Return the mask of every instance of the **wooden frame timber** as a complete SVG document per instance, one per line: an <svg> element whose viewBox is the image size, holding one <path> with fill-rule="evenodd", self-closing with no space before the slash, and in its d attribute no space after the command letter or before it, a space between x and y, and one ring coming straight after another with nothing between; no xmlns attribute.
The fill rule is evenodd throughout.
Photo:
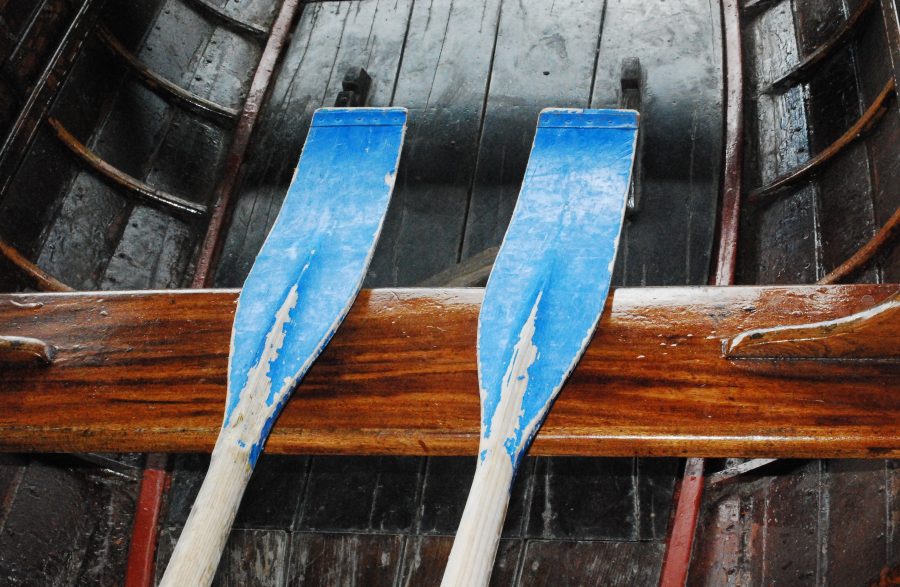
<svg viewBox="0 0 900 587"><path fill-rule="evenodd" d="M130 195L146 204L189 220L205 217L208 211L206 206L185 199L158 189L124 172L106 161L78 140L56 118L48 117L47 122L53 130L60 141L86 166L115 185L126 190Z"/></svg>
<svg viewBox="0 0 900 587"><path fill-rule="evenodd" d="M206 16L210 19L240 34L250 37L259 41L265 41L268 36L268 30L265 28L256 24L239 20L224 10L205 0L188 0L187 4L197 12Z"/></svg>
<svg viewBox="0 0 900 587"><path fill-rule="evenodd" d="M99 36L102 41L129 69L146 87L155 92L162 98L178 105L187 110L221 125L228 126L233 125L240 113L236 110L210 101L195 94L151 70L126 48L105 26L101 25L98 29Z"/></svg>
<svg viewBox="0 0 900 587"><path fill-rule="evenodd" d="M58 280L46 272L37 265L26 258L21 252L0 237L0 258L7 262L18 273L35 288L41 291L53 291L57 292L72 291L72 288Z"/></svg>
<svg viewBox="0 0 900 587"><path fill-rule="evenodd" d="M842 135L827 147L810 159L776 178L767 184L750 192L747 199L748 203L756 205L771 201L770 197L803 180L808 178L823 165L832 159L853 142L869 131L876 125L887 110L887 104L896 94L895 79L889 79L873 102L853 125Z"/></svg>
<svg viewBox="0 0 900 587"><path fill-rule="evenodd" d="M532 455L816 457L900 457L900 360L726 360L722 342L749 329L833 319L870 308L898 292L898 284L817 286L622 288L613 293L592 343L536 439ZM209 451L221 424L230 331L236 290L194 291L9 294L0 296L0 334L38 338L58 349L51 367L0 367L0 451ZM268 453L456 455L474 452L478 441L478 397L475 364L475 328L482 289L368 289L361 294L341 329L308 375L272 432Z"/></svg>
<svg viewBox="0 0 900 587"><path fill-rule="evenodd" d="M861 29L861 24L875 5L875 0L864 0L848 15L846 20L832 36L811 52L799 63L772 83L763 93L783 92L807 79L832 55L839 49L847 44Z"/></svg>

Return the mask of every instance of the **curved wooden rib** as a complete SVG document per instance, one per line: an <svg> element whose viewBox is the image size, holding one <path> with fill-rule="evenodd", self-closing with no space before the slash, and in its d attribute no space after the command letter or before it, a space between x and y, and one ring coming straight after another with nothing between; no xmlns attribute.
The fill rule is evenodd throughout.
<svg viewBox="0 0 900 587"><path fill-rule="evenodd" d="M145 202L173 213L190 218L198 218L206 215L207 211L206 207L157 189L125 173L107 162L79 141L55 118L48 118L48 123L54 130L57 136L63 144L83 162L100 174L117 185L124 188Z"/></svg>
<svg viewBox="0 0 900 587"><path fill-rule="evenodd" d="M210 4L203 0L186 0L188 4L198 12L218 22L218 23L239 33L260 40L265 40L268 35L268 31L264 28L258 25L245 22L236 18L217 7Z"/></svg>
<svg viewBox="0 0 900 587"><path fill-rule="evenodd" d="M175 103L187 110L221 124L232 125L239 114L237 110L223 106L200 97L190 92L150 70L129 51L108 29L101 25L98 29L99 36L106 45L135 73L148 88L159 94L165 99Z"/></svg>
<svg viewBox="0 0 900 587"><path fill-rule="evenodd" d="M864 245L853 255L819 281L822 284L836 284L864 267L900 235L900 208L898 208L880 230Z"/></svg>
<svg viewBox="0 0 900 587"><path fill-rule="evenodd" d="M875 5L875 0L864 0L832 36L813 51L792 69L773 82L763 93L770 93L783 92L807 78L816 67L849 41L859 30L859 25Z"/></svg>
<svg viewBox="0 0 900 587"><path fill-rule="evenodd" d="M757 204L765 198L786 188L805 178L822 165L833 158L847 146L868 130L879 120L886 110L887 103L895 94L895 82L892 77L885 85L877 97L861 117L840 137L814 157L796 168L778 177L768 184L752 191L748 196L748 203Z"/></svg>
<svg viewBox="0 0 900 587"><path fill-rule="evenodd" d="M844 317L816 323L755 329L744 332L735 337L727 344L725 353L728 358L860 359L900 361L900 291L873 308Z"/></svg>
<svg viewBox="0 0 900 587"><path fill-rule="evenodd" d="M0 240L0 255L16 268L20 273L26 277L35 288L41 291L52 292L61 292L72 291L72 288L61 282L47 273L35 264L27 259L13 246L1 239Z"/></svg>

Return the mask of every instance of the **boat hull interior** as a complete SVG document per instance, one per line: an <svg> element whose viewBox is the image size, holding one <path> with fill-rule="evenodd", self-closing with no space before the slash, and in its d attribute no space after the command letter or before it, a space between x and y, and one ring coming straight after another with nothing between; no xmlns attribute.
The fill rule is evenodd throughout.
<svg viewBox="0 0 900 587"><path fill-rule="evenodd" d="M369 106L405 106L410 115L396 188L365 288L483 286L515 204L540 110L549 107L634 108L641 112L639 156L613 283L628 287L900 282L900 247L894 245L900 196L900 111L895 89L900 73L900 28L896 0L656 0L330 0L0 0L0 284L3 292L240 287L281 205L315 110L358 98ZM438 585L475 467L475 457L263 455L245 497L214 583L218 585ZM900 575L900 470L895 459L776 460L706 487L686 576L688 585L871 585ZM162 573L209 462L209 454L0 454L0 585L113 585ZM527 457L513 491L491 585L653 585L660 581L685 461L674 458ZM162 459L169 485L160 494L149 559L141 569L131 556L145 470ZM356 94L345 76L363 68L372 87ZM737 458L706 460L707 475L746 463ZM726 193L744 194L737 220L730 223ZM734 263L723 268L721 249L734 241ZM859 263L848 265L867 245L873 251Z"/></svg>

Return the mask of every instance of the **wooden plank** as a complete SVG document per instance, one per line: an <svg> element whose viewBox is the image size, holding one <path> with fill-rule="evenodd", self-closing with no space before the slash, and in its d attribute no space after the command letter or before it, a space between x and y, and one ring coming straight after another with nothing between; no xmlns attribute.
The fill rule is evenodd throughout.
<svg viewBox="0 0 900 587"><path fill-rule="evenodd" d="M403 548L403 537L398 535L309 534L297 532L292 535L290 556L287 572L287 585L338 585L350 587L389 587L397 584Z"/></svg>
<svg viewBox="0 0 900 587"><path fill-rule="evenodd" d="M900 462L893 460L885 460L885 470L887 489L887 513L886 517L888 521L886 531L887 539L887 559L895 561L900 559Z"/></svg>
<svg viewBox="0 0 900 587"><path fill-rule="evenodd" d="M621 286L707 284L713 244L720 187L723 129L723 80L721 11L719 5L701 0L668 0L649 4L638 2L608 2L605 9L591 108L619 108L623 60L630 57L639 58L643 70L640 132L642 147L642 162L635 167L635 176L641 183L640 211L625 222L613 284Z"/></svg>
<svg viewBox="0 0 900 587"><path fill-rule="evenodd" d="M738 271L738 281L750 283L811 283L819 277L820 247L816 236L815 213L816 187L808 184L766 205L744 210L740 244L741 256ZM781 174L805 162L809 155L808 133L803 88L796 87L779 95L761 94L748 103L755 109L748 113L747 120L755 121L755 129L748 130L758 138L750 159L757 161L757 174L747 170L744 183L749 187L767 184ZM750 56L745 64L749 79L749 91L753 93L766 86L799 61L798 49L793 31L795 26L791 5L783 2L750 22L744 39ZM786 34L771 34L777 30Z"/></svg>
<svg viewBox="0 0 900 587"><path fill-rule="evenodd" d="M532 454L630 456L900 456L900 400L895 393L900 363L727 361L721 358L721 341L749 328L833 318L872 306L895 292L897 285L619 289L608 303L595 338L537 438ZM43 338L60 349L55 365L43 370L5 369L0 380L0 449L68 451L209 451L219 430L235 290L124 293L14 294L0 296L0 333ZM443 290L396 289L363 291L340 331L305 379L303 392L292 399L274 429L266 450L283 453L380 454L472 454L477 445L478 399L475 365L475 327L481 291L477 289Z"/></svg>
<svg viewBox="0 0 900 587"><path fill-rule="evenodd" d="M237 587L249 585L261 587L277 587L285 584L286 567L291 536L283 530L257 529L236 529L231 532L216 573L213 584L219 587ZM158 580L161 576L174 548L176 539L181 528L163 530L160 534L158 556L156 566Z"/></svg>
<svg viewBox="0 0 900 587"><path fill-rule="evenodd" d="M324 532L347 532L408 533L413 527L417 513L418 481L420 474L420 460L406 457L343 457L312 459L309 477L297 518L296 529L303 531Z"/></svg>
<svg viewBox="0 0 900 587"><path fill-rule="evenodd" d="M291 529L298 512L308 474L309 457L263 454L257 464L238 511L233 527L247 529ZM164 525L178 535L187 518L209 465L209 455L197 454L182 454L174 458L171 489L167 494ZM291 497L277 500L271 500L272 494Z"/></svg>
<svg viewBox="0 0 900 587"><path fill-rule="evenodd" d="M18 490L9 503L0 505L0 572L6 585L25 585L37 582L46 585L64 585L79 581L83 584L96 585L119 584L124 575L130 524L120 518L117 512L130 511L135 500L136 484L132 478L95 468L86 474L81 463L68 458L44 457L23 466L21 476L17 479ZM8 504L8 512L1 511Z"/></svg>
<svg viewBox="0 0 900 587"><path fill-rule="evenodd" d="M817 534L820 530L819 519L821 512L820 505L823 501L820 479L820 461L809 461L790 474L775 475L762 493L758 509L763 510L762 541L767 547L761 549L758 566L765 576L760 579L760 583L779 584L801 584L814 582L817 576L817 565L820 549Z"/></svg>
<svg viewBox="0 0 900 587"><path fill-rule="evenodd" d="M453 535L458 527L476 466L476 460L471 458L432 457L428 459L422 489L416 530L419 535ZM533 492L531 486L535 459L526 458L521 473L516 478L512 488L509 505L502 533L502 538L518 538L524 536L524 527ZM446 556L441 562L441 572L446 562ZM445 555L449 554L449 545Z"/></svg>
<svg viewBox="0 0 900 587"><path fill-rule="evenodd" d="M62 92L64 111L54 107L54 114L81 140L112 165L157 188L176 194L196 203L207 203L223 158L229 132L163 101L132 78L117 91L123 70L103 46L84 52L74 71L80 92ZM123 193L86 170L61 195L60 211L51 221L37 262L79 289L178 287L196 242L182 222L140 205L134 207ZM141 62L200 96L230 105L239 101L259 48L228 41L224 34L178 2L169 2L135 53ZM105 85L84 90L85 80L96 87L97 70L117 72ZM144 267L135 271L131 258L136 250L159 257L156 262L141 258ZM82 113L100 111L84 123ZM221 67L223 58L232 60L230 67ZM65 160L76 161L67 153Z"/></svg>
<svg viewBox="0 0 900 587"><path fill-rule="evenodd" d="M15 582L41 577L48 584L60 584L68 572L69 557L77 558L86 548L91 528L90 511L90 490L87 482L72 471L64 468L60 470L43 463L35 463L26 468L20 491L16 495L15 503L4 523L0 537L0 572L6 581Z"/></svg>
<svg viewBox="0 0 900 587"><path fill-rule="evenodd" d="M638 540L637 503L636 459L567 458L563 459L537 459L535 478L526 534L528 538L627 541Z"/></svg>
<svg viewBox="0 0 900 587"><path fill-rule="evenodd" d="M136 206L132 211L113 255L109 258L101 288L108 290L165 289L181 287L185 269L189 263L193 240L190 226L157 210L144 206Z"/></svg>
<svg viewBox="0 0 900 587"><path fill-rule="evenodd" d="M892 507L887 466L880 460L793 461L784 459L763 472L746 474L743 482L721 485L712 489L707 499L688 585L867 585L884 568L897 564L889 547Z"/></svg>
<svg viewBox="0 0 900 587"><path fill-rule="evenodd" d="M819 170L817 179L819 200L816 205L816 217L821 244L823 269L826 273L838 266L871 238L875 230L870 173L865 145L861 142L844 143L839 155ZM809 118L811 155L818 156L854 124L874 100L874 95L864 101L858 90L853 54L846 45L820 63L810 77L807 87L807 110ZM817 47L826 43L847 21L843 4L810 0L799 0L795 4L798 38L803 54L807 55ZM873 271L863 274L859 282L877 282Z"/></svg>
<svg viewBox="0 0 900 587"><path fill-rule="evenodd" d="M216 273L216 285L240 286L244 280L276 216L292 176L296 158L301 151L313 112L324 104L325 93L340 44L345 21L352 3L313 3L304 7L283 58L279 73L273 80L265 111L259 117L254 138L242 167L243 178L233 196L234 211L229 226Z"/></svg>
<svg viewBox="0 0 900 587"><path fill-rule="evenodd" d="M53 242L52 228L57 219L57 211L73 187L71 183L79 168L79 164L46 126L39 126L34 144L11 181L9 188L3 199L0 224L6 239L12 242L28 257L35 258L46 241ZM106 109L106 101L97 97L107 95L119 86L120 71L98 42L89 38L72 68L68 83L64 85L52 106L51 114L69 125L69 130L84 142L93 127L101 121ZM75 185L71 199L85 201L82 185ZM46 264L42 258L38 263L53 274L64 264ZM106 212L101 194L96 206L84 206L102 214ZM94 218L95 222L108 225L114 222ZM95 236L101 247L105 239L101 236ZM107 76L96 76L97 71L109 72ZM125 134L134 137L137 133L131 130ZM56 243L64 249L67 243ZM21 100L21 95L15 95L13 99ZM69 214L60 221L65 223ZM66 280L68 276L63 274L61 279ZM136 125L132 116L131 125Z"/></svg>
<svg viewBox="0 0 900 587"><path fill-rule="evenodd" d="M453 536L410 536L406 542L402 571L398 585L402 587L435 587L440 585L443 570L452 545ZM522 540L501 539L490 582L491 587L504 587L517 585L516 580L523 544Z"/></svg>
<svg viewBox="0 0 900 587"><path fill-rule="evenodd" d="M477 166L469 200L466 229L461 258L467 258L501 242L515 205L531 147L539 111L548 107L585 107L589 105L596 54L605 0L570 0L555 2L525 0L504 3L501 11L479 147Z"/></svg>
<svg viewBox="0 0 900 587"><path fill-rule="evenodd" d="M708 585L723 585L734 587L741 582L749 583L750 579L739 561L740 555L746 536L744 519L741 514L741 497L734 495L727 495L712 502L707 497L707 503L712 503L703 517L704 523L698 528L696 542L692 550L691 571L685 583L686 587L704 587Z"/></svg>
<svg viewBox="0 0 900 587"><path fill-rule="evenodd" d="M670 459L642 458L636 460L636 474L638 486L638 498L636 502L637 514L639 526L638 533L640 540L665 540L672 506L676 475L682 464L680 460Z"/></svg>
<svg viewBox="0 0 900 587"><path fill-rule="evenodd" d="M379 244L366 281L367 288L417 284L431 275L455 266L463 236L468 194L475 168L478 140L489 76L500 6L499 0L486 0L479 9L466 3L432 0L414 4L393 103L409 110L409 121L398 181Z"/></svg>
<svg viewBox="0 0 900 587"><path fill-rule="evenodd" d="M608 587L622 587L636 585L655 585L659 574L659 562L663 549L663 544L650 542L605 542L531 541L526 545L521 576L517 584L522 587L543 586L551 585L559 587L590 585L602 585Z"/></svg>
<svg viewBox="0 0 900 587"><path fill-rule="evenodd" d="M848 585L861 580L877 577L880 570L899 561L887 559L886 532L888 527L885 468L883 461L867 462L840 460L827 463L827 475L825 482L828 511L820 521L820 530L826 543L823 573L833 585Z"/></svg>
<svg viewBox="0 0 900 587"><path fill-rule="evenodd" d="M898 162L896 145L900 142L900 101L895 98L889 105L888 110L874 131L866 137L871 169L876 228L882 227L900 207L900 162ZM869 27L857 41L857 46L860 77L859 82L865 101L871 102L878 93L879 85L896 76L900 68L900 46L898 40L900 29L896 14L896 4L884 2L881 18L870 18ZM885 247L885 257L881 262L882 280L892 282L900 280L900 247L895 245Z"/></svg>
<svg viewBox="0 0 900 587"><path fill-rule="evenodd" d="M146 159L146 180L149 184L197 203L211 205L217 181L221 176L232 134L231 130L197 116L178 105L172 105L167 111L166 119L158 136L159 143L151 156ZM144 281L144 285L130 285L133 289L180 286L197 245L197 235L175 218L167 218L143 206L135 206L129 217L114 257L107 269L102 289L119 288ZM181 30L197 26L204 36L180 74L182 78L178 86L197 97L239 111L249 88L261 51L257 44L219 27L214 27L185 6L179 6L182 16L173 24ZM142 262L152 268L127 271L127 263L117 263L116 259L128 256L136 247L155 252L156 260ZM144 46L143 54L153 54L152 47Z"/></svg>

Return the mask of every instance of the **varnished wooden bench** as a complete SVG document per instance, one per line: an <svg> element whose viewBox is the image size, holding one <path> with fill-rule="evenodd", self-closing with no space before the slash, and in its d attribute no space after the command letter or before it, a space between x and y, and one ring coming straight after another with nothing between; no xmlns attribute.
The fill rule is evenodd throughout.
<svg viewBox="0 0 900 587"><path fill-rule="evenodd" d="M569 381L533 446L532 455L813 457L900 457L900 360L725 359L722 342L750 329L833 319L867 309L897 292L897 285L773 287L687 287L619 289L612 296L590 348ZM0 295L0 335L35 337L55 347L57 355L50 366L0 366L0 451L210 451L218 432L224 404L226 363L236 291L114 292ZM271 436L266 451L276 453L472 455L476 451L479 415L475 361L475 334L481 289L397 289L363 291L343 326L290 401ZM884 340L899 336L900 324Z"/></svg>

